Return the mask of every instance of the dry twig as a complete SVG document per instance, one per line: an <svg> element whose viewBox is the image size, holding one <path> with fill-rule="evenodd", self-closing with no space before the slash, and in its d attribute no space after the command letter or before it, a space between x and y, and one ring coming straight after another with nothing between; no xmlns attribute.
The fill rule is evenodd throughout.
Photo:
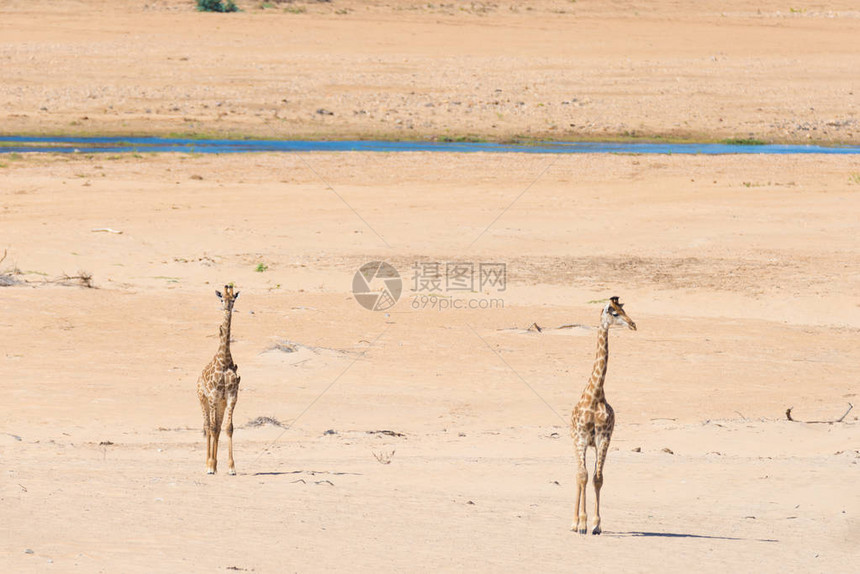
<svg viewBox="0 0 860 574"><path fill-rule="evenodd" d="M71 276L67 274L63 274L60 278L53 282L65 285L75 282L80 285L87 288L94 288L92 274L84 271L79 271L77 275Z"/></svg>
<svg viewBox="0 0 860 574"><path fill-rule="evenodd" d="M0 273L0 286L9 286L14 285L20 282L11 275L9 274ZM7 250L5 249L2 257L0 257L0 264L6 259L7 255Z"/></svg>
<svg viewBox="0 0 860 574"><path fill-rule="evenodd" d="M394 437L405 437L406 435L402 433L390 430L375 430L371 431L366 431L367 434L371 434L384 435Z"/></svg>
<svg viewBox="0 0 860 574"><path fill-rule="evenodd" d="M391 459L396 451L393 450L389 453L382 452L378 454L376 452L372 452L373 455L380 464L386 464L386 465L391 463Z"/></svg>
<svg viewBox="0 0 860 574"><path fill-rule="evenodd" d="M277 419L273 417L263 416L259 416L254 419L247 422L245 426L247 428L254 428L269 425L284 428L289 428Z"/></svg>
<svg viewBox="0 0 860 574"><path fill-rule="evenodd" d="M853 404L849 402L848 404L848 408L838 419L832 420L819 420L805 421L799 420L792 418L791 413L793 407L789 407L785 412L787 420L794 422L798 422L810 424L831 424L843 422L845 418L848 414L853 408Z"/></svg>

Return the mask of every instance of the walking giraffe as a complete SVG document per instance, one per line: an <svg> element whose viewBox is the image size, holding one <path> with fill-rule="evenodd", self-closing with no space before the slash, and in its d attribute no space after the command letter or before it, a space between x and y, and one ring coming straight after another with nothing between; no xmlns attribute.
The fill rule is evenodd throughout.
<svg viewBox="0 0 860 574"><path fill-rule="evenodd" d="M617 297L611 297L602 312L598 336L597 350L592 373L586 387L572 413L572 431L577 457L577 496L575 506L575 516L571 528L581 534L587 534L586 489L588 478L586 463L586 451L589 446L595 447L596 457L594 477L595 501L595 525L592 533L596 535L601 533L600 518L600 492L603 482L603 469L614 425L614 411L606 401L603 387L607 370L608 356L608 330L613 325L625 325L632 330L636 330L636 325L627 315Z"/></svg>
<svg viewBox="0 0 860 574"><path fill-rule="evenodd" d="M240 378L237 373L238 366L233 362L230 350L231 321L234 302L239 296L239 291L234 292L232 285L225 285L223 294L216 290L217 297L222 302L224 317L219 330L220 340L218 351L202 372L197 382L197 392L203 413L204 423L204 432L207 442L206 471L209 475L217 472L217 454L220 433L223 421L228 439L228 472L232 475L236 474L233 456L233 412L237 400Z"/></svg>

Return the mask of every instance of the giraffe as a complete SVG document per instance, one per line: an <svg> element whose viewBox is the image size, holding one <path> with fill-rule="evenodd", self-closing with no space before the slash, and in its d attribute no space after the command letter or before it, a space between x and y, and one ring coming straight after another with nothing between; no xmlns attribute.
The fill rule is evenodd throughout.
<svg viewBox="0 0 860 574"><path fill-rule="evenodd" d="M588 446L595 447L596 455L595 470L593 479L595 492L595 524L592 534L597 535L601 534L600 503L600 492L603 482L603 469L614 425L614 411L606 401L603 387L607 370L608 354L608 330L613 325L625 325L632 330L636 331L636 325L624 311L618 297L611 297L602 312L598 336L597 350L592 373L579 401L572 411L572 431L577 457L577 496L575 506L575 514L571 529L581 534L587 534L586 491L588 476L586 465L586 454Z"/></svg>
<svg viewBox="0 0 860 574"><path fill-rule="evenodd" d="M223 294L216 290L216 295L222 303L224 318L219 329L220 341L218 351L202 372L197 382L197 394L200 401L204 420L204 433L207 442L206 465L206 474L215 474L217 469L217 454L220 433L223 421L229 442L228 457L228 473L232 475L236 474L233 456L233 424L232 420L234 408L237 400L240 378L237 373L238 366L233 362L230 350L230 335L233 306L239 295L238 290L234 293L232 284L225 285Z"/></svg>

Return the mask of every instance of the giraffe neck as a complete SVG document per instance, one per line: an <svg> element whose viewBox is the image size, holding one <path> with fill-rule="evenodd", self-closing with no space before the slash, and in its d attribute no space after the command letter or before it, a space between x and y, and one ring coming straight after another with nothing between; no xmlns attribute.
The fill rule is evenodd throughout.
<svg viewBox="0 0 860 574"><path fill-rule="evenodd" d="M230 335L232 314L232 310L225 310L224 318L219 330L220 334L220 338L218 351L216 355L216 359L220 359L226 368L232 366L232 358L230 350Z"/></svg>
<svg viewBox="0 0 860 574"><path fill-rule="evenodd" d="M592 373L588 383L587 390L591 390L591 395L595 401L605 400L605 396L603 388L607 370L608 362L608 325L601 325L598 332L598 338L596 354Z"/></svg>

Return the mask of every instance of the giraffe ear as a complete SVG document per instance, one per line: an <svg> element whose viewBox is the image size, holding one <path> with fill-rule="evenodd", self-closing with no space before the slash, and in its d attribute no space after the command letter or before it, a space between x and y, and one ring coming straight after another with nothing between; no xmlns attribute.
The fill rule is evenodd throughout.
<svg viewBox="0 0 860 574"><path fill-rule="evenodd" d="M218 299L220 300L222 299L222 295L220 291L216 290L215 292Z"/></svg>
<svg viewBox="0 0 860 574"><path fill-rule="evenodd" d="M239 298L239 296L240 292L236 291L238 292L235 292L234 297L233 296L234 301Z"/></svg>

